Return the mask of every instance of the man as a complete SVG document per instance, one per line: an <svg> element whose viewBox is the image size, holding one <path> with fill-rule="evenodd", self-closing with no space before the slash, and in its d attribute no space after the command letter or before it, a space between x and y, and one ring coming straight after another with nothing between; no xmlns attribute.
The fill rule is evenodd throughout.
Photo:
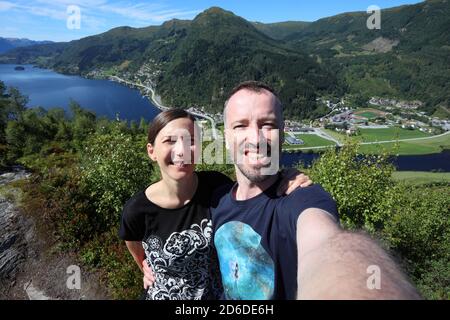
<svg viewBox="0 0 450 320"><path fill-rule="evenodd" d="M420 297L389 256L373 241L365 235L343 231L340 227L336 206L330 195L317 185L298 189L288 196L279 197L274 192L279 181L278 176L279 153L283 139L283 126L282 105L276 94L270 87L258 82L244 82L234 89L225 105L224 115L226 144L235 164L237 183L220 189L215 195L212 213L215 235L214 241L218 254L226 299L414 299ZM369 271L375 270L375 285L371 284Z"/></svg>

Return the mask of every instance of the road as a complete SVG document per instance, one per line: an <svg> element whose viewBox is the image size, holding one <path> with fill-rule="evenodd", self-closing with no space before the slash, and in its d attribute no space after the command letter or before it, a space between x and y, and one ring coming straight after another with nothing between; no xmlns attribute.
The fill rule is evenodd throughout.
<svg viewBox="0 0 450 320"><path fill-rule="evenodd" d="M110 79L116 81L120 83L124 83L130 86L134 86L141 87L151 92L151 99L153 104L161 110L164 111L172 109L170 108L162 105L156 98L156 94L154 89L150 87L145 86L141 84L133 83L131 82L116 76L110 76ZM210 121L211 123L213 139L217 140L218 136L216 126L216 124L213 118L207 115L201 113L190 111L190 113L198 117L204 118Z"/></svg>
<svg viewBox="0 0 450 320"><path fill-rule="evenodd" d="M382 144L400 142L418 141L425 140L435 139L436 138L445 136L450 135L450 131L445 133L438 135L428 137L416 138L403 139L393 140L380 141L370 142L365 142L359 144L361 145ZM336 139L332 137L325 132L320 129L316 128L315 129L315 133L313 133L323 138L335 142L337 146L343 146L343 144ZM294 148L288 149L291 150L300 150L319 149L328 148L331 146L318 146L314 147ZM294 132L291 134L303 134L305 133L299 132Z"/></svg>

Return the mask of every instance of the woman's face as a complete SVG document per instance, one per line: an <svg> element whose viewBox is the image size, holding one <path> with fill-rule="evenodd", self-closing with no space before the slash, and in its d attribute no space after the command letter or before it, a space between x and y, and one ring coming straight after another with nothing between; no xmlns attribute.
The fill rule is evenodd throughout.
<svg viewBox="0 0 450 320"><path fill-rule="evenodd" d="M195 169L195 157L197 154L196 150L198 143L197 130L194 130L195 126L194 122L188 118L179 118L168 123L156 136L154 144L148 144L147 149L149 157L158 163L163 177L167 176L175 180L181 179L193 173Z"/></svg>

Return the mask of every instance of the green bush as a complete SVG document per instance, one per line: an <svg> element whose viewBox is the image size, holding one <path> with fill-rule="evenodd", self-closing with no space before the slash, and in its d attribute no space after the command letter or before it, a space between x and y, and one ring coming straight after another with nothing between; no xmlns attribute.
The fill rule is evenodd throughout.
<svg viewBox="0 0 450 320"><path fill-rule="evenodd" d="M391 179L391 175L394 169L389 163L385 155L368 158L358 158L357 145L349 144L338 150L328 150L317 160L313 164L311 169L307 170L313 181L322 185L333 197L337 203L342 223L346 228L355 229L363 227L370 232L374 232L383 228L384 223L389 216L397 194L395 183Z"/></svg>
<svg viewBox="0 0 450 320"><path fill-rule="evenodd" d="M448 299L450 295L450 221L450 191L448 187L427 187L424 193L424 187L409 186L404 188L399 202L395 207L395 211L391 219L386 222L386 226L383 232L383 236L387 241L392 249L400 255L409 273L425 297L431 299Z"/></svg>
<svg viewBox="0 0 450 320"><path fill-rule="evenodd" d="M429 263L429 267L427 271L423 275L420 279L416 281L418 288L422 294L424 298L434 300L450 300L450 259L448 258L438 260L434 260Z"/></svg>
<svg viewBox="0 0 450 320"><path fill-rule="evenodd" d="M98 235L81 250L80 255L83 263L89 267L98 270L102 270L103 276L103 280L105 284L111 291L114 299L137 299L141 296L143 292L142 273L129 253L123 242L118 238L117 229L113 229L103 234Z"/></svg>
<svg viewBox="0 0 450 320"><path fill-rule="evenodd" d="M96 134L86 141L85 146L81 156L82 184L83 192L90 198L95 209L96 218L99 223L99 232L108 230L112 227L118 228L121 212L124 204L133 194L149 185L152 180L153 169L145 150L145 136L140 136L137 138L127 134L117 131L111 134Z"/></svg>

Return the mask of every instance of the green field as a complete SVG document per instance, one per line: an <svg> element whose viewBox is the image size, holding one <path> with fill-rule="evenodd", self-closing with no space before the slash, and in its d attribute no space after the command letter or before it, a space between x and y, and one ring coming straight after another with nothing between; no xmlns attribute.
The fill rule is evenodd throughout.
<svg viewBox="0 0 450 320"><path fill-rule="evenodd" d="M381 129L360 129L361 135L356 137L359 141L366 142L386 141L393 140L419 138L432 136L429 134L425 133L418 130L412 130L404 129L397 127Z"/></svg>
<svg viewBox="0 0 450 320"><path fill-rule="evenodd" d="M410 184L419 184L440 183L450 183L450 173L419 172L407 171L406 172L400 171L395 171L392 176L394 180L398 181L402 181L406 182Z"/></svg>
<svg viewBox="0 0 450 320"><path fill-rule="evenodd" d="M286 143L283 146L284 149L290 149L307 148L311 147L330 146L334 146L335 144L334 142L323 138L318 136L314 134L296 134L295 137L304 141L306 143L302 145L290 145Z"/></svg>
<svg viewBox="0 0 450 320"><path fill-rule="evenodd" d="M349 140L363 142L371 142L393 140L392 143L373 144L360 146L359 152L363 154L379 154L385 152L396 155L417 155L439 153L446 149L450 149L450 134L443 136L422 140L407 141L395 142L396 139L410 139L428 137L432 137L431 135L415 130L416 131L398 128L391 128L387 129L360 129L363 135L359 136L350 137L332 130L325 129L324 131L334 138L343 143Z"/></svg>
<svg viewBox="0 0 450 320"><path fill-rule="evenodd" d="M369 108L371 109L360 109L355 111L354 114L358 116L364 117L370 120L370 119L374 119L378 117L383 116L385 113L376 109L375 109Z"/></svg>
<svg viewBox="0 0 450 320"><path fill-rule="evenodd" d="M356 115L363 117L364 117L370 120L371 119L377 118L379 115L375 113L367 111L368 112L363 112L355 114Z"/></svg>
<svg viewBox="0 0 450 320"><path fill-rule="evenodd" d="M378 154L382 152L386 152L390 154L409 155L416 155L438 153L442 152L445 149L450 149L450 134L447 135L429 139L423 140L418 140L405 142L364 145L360 146L359 152L366 154Z"/></svg>
<svg viewBox="0 0 450 320"><path fill-rule="evenodd" d="M342 143L345 143L346 140L352 138L347 138L347 135L342 134L337 132L333 130L327 129L323 129L321 130L325 132L329 135L335 139Z"/></svg>

